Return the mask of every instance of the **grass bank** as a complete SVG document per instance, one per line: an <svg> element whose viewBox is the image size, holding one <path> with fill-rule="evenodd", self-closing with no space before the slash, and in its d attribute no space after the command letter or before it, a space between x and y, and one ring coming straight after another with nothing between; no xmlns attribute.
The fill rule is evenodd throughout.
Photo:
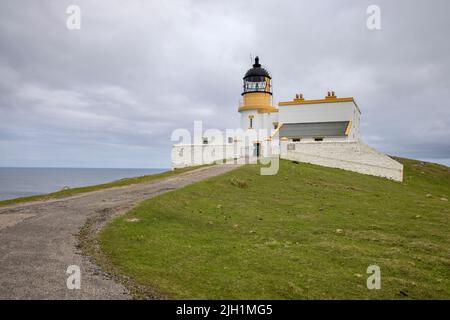
<svg viewBox="0 0 450 320"><path fill-rule="evenodd" d="M117 218L104 229L99 236L102 249L108 260L122 274L168 298L219 299L382 299L413 299L450 298L450 211L448 201L450 190L450 169L444 166L405 159L399 159L404 165L405 178L403 183L326 167L282 161L279 173L274 176L259 176L259 166L248 165L226 174L147 200L125 215ZM366 285L368 265L377 264L381 270L381 290L368 290Z"/></svg>
<svg viewBox="0 0 450 320"><path fill-rule="evenodd" d="M144 175L137 177L125 178L107 183L101 184L82 187L73 188L69 188L47 194L24 197L0 201L0 206L20 203L34 201L38 201L47 200L66 197L88 192L100 190L109 188L118 187L135 184L142 183L150 182L155 180L164 178L203 167L204 166L197 166L193 167L190 167L171 170L155 174Z"/></svg>

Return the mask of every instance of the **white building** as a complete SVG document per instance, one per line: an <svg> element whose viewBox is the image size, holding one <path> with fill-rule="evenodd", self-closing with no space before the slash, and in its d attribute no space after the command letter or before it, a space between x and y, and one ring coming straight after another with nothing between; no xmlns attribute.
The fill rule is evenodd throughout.
<svg viewBox="0 0 450 320"><path fill-rule="evenodd" d="M240 132L231 137L224 134L224 138L213 137L206 134L202 137L201 143L175 144L172 150L172 164L174 168L213 162L218 160L247 157L275 156L279 154L281 158L344 169L361 173L385 177L399 181L403 180L403 166L389 157L367 146L361 141L360 132L360 118L361 112L353 97L338 98L333 90L322 99L306 100L302 94L297 94L293 100L278 103L278 108L273 105L271 77L268 71L263 68L256 57L254 66L247 71L243 79L243 86L242 101L239 106L238 111L240 115Z"/></svg>

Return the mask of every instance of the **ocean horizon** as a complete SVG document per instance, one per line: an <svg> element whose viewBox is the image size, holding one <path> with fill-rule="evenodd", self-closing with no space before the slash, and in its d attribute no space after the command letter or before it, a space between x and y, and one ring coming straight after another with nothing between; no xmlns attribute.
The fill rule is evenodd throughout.
<svg viewBox="0 0 450 320"><path fill-rule="evenodd" d="M0 167L0 200L5 200L23 197L50 193L61 190L66 187L73 188L99 184L110 182L120 179L158 173L170 170L170 168L96 168L42 167Z"/></svg>

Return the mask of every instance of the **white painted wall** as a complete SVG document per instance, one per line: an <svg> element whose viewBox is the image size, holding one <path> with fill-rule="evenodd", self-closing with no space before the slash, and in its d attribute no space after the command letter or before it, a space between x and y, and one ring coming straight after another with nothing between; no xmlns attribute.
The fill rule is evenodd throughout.
<svg viewBox="0 0 450 320"><path fill-rule="evenodd" d="M255 110L246 110L240 112L241 118L241 129L245 131L245 130L249 129L250 119L249 121L250 116L253 116L253 127L254 129L258 129L260 126L260 121L258 112Z"/></svg>
<svg viewBox="0 0 450 320"><path fill-rule="evenodd" d="M356 108L354 108L353 112L353 116L352 120L351 129L348 135L348 140L351 141L355 141L355 142L359 141L361 137L360 134L360 113L358 109Z"/></svg>
<svg viewBox="0 0 450 320"><path fill-rule="evenodd" d="M279 106L279 120L283 123L299 123L318 122L341 121L349 121L354 119L354 111L357 108L353 102L334 102L332 103L325 103L309 104L297 105Z"/></svg>
<svg viewBox="0 0 450 320"><path fill-rule="evenodd" d="M398 181L403 181L403 165L384 154L379 152L372 148L361 142L347 143L330 142L292 143L288 143L284 142L285 147L285 151L281 153L281 158L292 160L347 170L365 174L384 177Z"/></svg>
<svg viewBox="0 0 450 320"><path fill-rule="evenodd" d="M249 130L252 131L255 138L251 140L262 142L266 140L272 135L273 129L273 122L278 122L278 112L270 113L258 113L257 110L246 110L240 112L241 117L240 121L242 126L240 126L243 131L248 133L248 136L252 136L248 132ZM253 129L249 129L249 125L250 121L248 117L253 116Z"/></svg>
<svg viewBox="0 0 450 320"><path fill-rule="evenodd" d="M242 150L237 144L233 143L234 144L227 144L223 145L217 144L216 145L210 144L184 145L173 145L171 154L172 164L172 168L179 168L198 165L214 163L216 161L233 159L241 157Z"/></svg>
<svg viewBox="0 0 450 320"><path fill-rule="evenodd" d="M279 106L279 113L278 117L280 122L284 124L295 123L327 122L344 121L351 121L351 128L347 137L330 137L324 140L333 141L348 141L355 142L360 139L360 131L359 127L360 123L360 111L353 102L331 102L329 103L306 104L298 105Z"/></svg>

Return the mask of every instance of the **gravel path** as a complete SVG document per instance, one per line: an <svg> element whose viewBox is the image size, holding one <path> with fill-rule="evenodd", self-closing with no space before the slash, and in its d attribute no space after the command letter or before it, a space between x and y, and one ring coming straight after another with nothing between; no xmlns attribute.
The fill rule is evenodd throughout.
<svg viewBox="0 0 450 320"><path fill-rule="evenodd" d="M157 181L91 192L61 199L33 202L0 207L0 299L131 299L130 295L125 287L104 275L94 264L77 249L77 234L89 218L101 212L108 212L108 217L125 212L140 201L237 168L238 164L226 164L201 168ZM81 270L81 288L69 290L66 285L67 277L66 271L69 265L78 265Z"/></svg>

